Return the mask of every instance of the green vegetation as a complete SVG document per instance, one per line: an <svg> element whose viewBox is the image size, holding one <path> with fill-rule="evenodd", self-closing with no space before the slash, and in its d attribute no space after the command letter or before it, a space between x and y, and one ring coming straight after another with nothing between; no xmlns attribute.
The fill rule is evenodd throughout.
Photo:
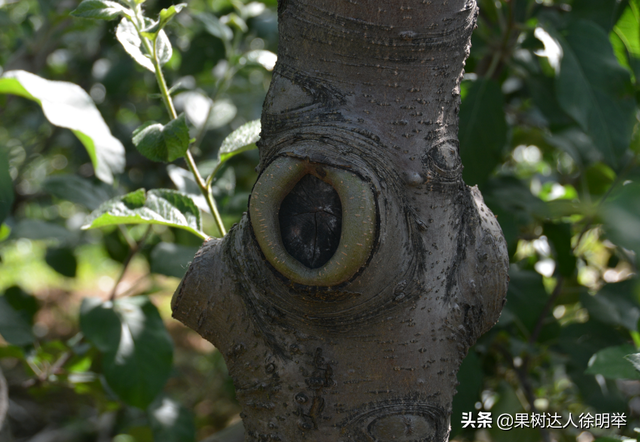
<svg viewBox="0 0 640 442"><path fill-rule="evenodd" d="M12 407L8 421L15 440L28 440L37 434L59 434L65 441L168 442L201 440L237 420L239 411L221 354L170 317L169 298L204 238L224 235L246 209L255 174L260 111L276 57L277 34L276 1L192 0L186 5L163 0L82 1L0 0L0 368L8 381ZM640 0L479 0L481 11L461 87L460 146L466 183L478 187L503 228L512 261L508 300L499 323L472 348L461 369L452 419L455 440L587 441L637 437L634 428L640 426L640 289L637 265L640 242ZM607 428L522 428L511 430L462 428L461 414L489 410L495 419L500 413L560 413L565 423L569 414L626 413L626 426Z"/></svg>

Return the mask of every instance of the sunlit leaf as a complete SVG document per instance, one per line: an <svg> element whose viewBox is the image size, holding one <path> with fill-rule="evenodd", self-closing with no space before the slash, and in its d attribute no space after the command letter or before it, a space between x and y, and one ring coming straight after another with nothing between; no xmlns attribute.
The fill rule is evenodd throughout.
<svg viewBox="0 0 640 442"><path fill-rule="evenodd" d="M214 102L200 91L186 91L175 96L175 104L177 108L184 109L187 117L192 124L200 129L206 122L206 129L217 129L231 122L237 113L237 109L233 102L227 99L221 99Z"/></svg>
<svg viewBox="0 0 640 442"><path fill-rule="evenodd" d="M172 46L169 39L164 30L161 30L155 42L156 46L156 51L158 55L158 61L161 66L165 65L171 58L173 53Z"/></svg>
<svg viewBox="0 0 640 442"><path fill-rule="evenodd" d="M255 144L260 138L261 125L260 120L253 120L241 126L226 137L222 143L219 150L219 158L221 162L225 162L237 154L256 148Z"/></svg>
<svg viewBox="0 0 640 442"><path fill-rule="evenodd" d="M209 213L210 209L205 198L197 184L191 172L183 168L171 164L167 166L167 172L171 180L176 186L177 190L185 194L189 195L200 210ZM202 174L205 171L201 163L199 167Z"/></svg>
<svg viewBox="0 0 640 442"><path fill-rule="evenodd" d="M501 160L507 137L507 128L504 110L504 99L499 85L495 81L487 79L480 79L472 83L460 107L460 127L459 134L461 162L466 166L463 171L463 178L468 185L483 184Z"/></svg>
<svg viewBox="0 0 640 442"><path fill-rule="evenodd" d="M231 13L222 18L224 18L228 24L232 25L242 32L245 33L248 31L248 27L245 21L240 16L235 13Z"/></svg>
<svg viewBox="0 0 640 442"><path fill-rule="evenodd" d="M206 30L212 35L219 38L224 41L230 41L233 37L233 33L231 29L226 25L220 22L220 20L215 15L208 13L201 13L196 16L204 25Z"/></svg>
<svg viewBox="0 0 640 442"><path fill-rule="evenodd" d="M588 366L585 372L587 374L599 374L610 379L640 379L640 374L629 360L625 358L627 355L635 353L636 349L631 345L626 344L618 346L609 347L599 351L590 359Z"/></svg>
<svg viewBox="0 0 640 442"><path fill-rule="evenodd" d="M207 129L217 129L231 122L237 113L237 109L232 101L225 99L221 99L214 102L210 113L210 117L207 123Z"/></svg>
<svg viewBox="0 0 640 442"><path fill-rule="evenodd" d="M184 229L204 239L208 237L202 231L202 225L200 211L189 196L179 192L166 189L159 189L151 190L145 193L143 188L126 195L107 201L89 215L83 227L85 229L122 224L159 224Z"/></svg>
<svg viewBox="0 0 640 442"><path fill-rule="evenodd" d="M608 164L616 166L621 156L629 146L632 132L635 109L629 73L618 63L606 33L599 27L589 22L576 21L562 35L547 24L546 28L550 35L560 43L563 53L559 73L556 78L556 93L561 107L579 123L580 127L588 133Z"/></svg>
<svg viewBox="0 0 640 442"><path fill-rule="evenodd" d="M96 177L107 183L113 183L113 174L121 173L124 169L125 163L124 147L121 142L112 135L90 96L80 87L72 83L56 81L50 81L24 71L7 71L0 78L0 93L9 93L19 95L35 101L40 104L47 119L55 126L71 129L84 145L92 161L95 171Z"/></svg>
<svg viewBox="0 0 640 442"><path fill-rule="evenodd" d="M10 214L14 199L14 192L12 180L9 171L8 153L6 149L0 149L0 225L2 225L4 221Z"/></svg>
<svg viewBox="0 0 640 442"><path fill-rule="evenodd" d="M635 353L627 355L624 358L631 362L635 369L640 372L640 353Z"/></svg>
<svg viewBox="0 0 640 442"><path fill-rule="evenodd" d="M152 72L156 72L154 66L150 58L143 54L147 53L147 51L143 51L143 42L134 25L129 20L125 18L119 24L116 30L116 37L128 54L139 64Z"/></svg>
<svg viewBox="0 0 640 442"><path fill-rule="evenodd" d="M166 442L195 442L196 436L194 417L190 411L176 401L166 397L160 397L148 408L148 414L151 428L153 432L155 440Z"/></svg>
<svg viewBox="0 0 640 442"><path fill-rule="evenodd" d="M635 1L631 1L614 27L613 33L619 40L622 51L614 45L618 59L622 59L629 68L632 69L636 77L636 82L639 82L640 72L640 2Z"/></svg>
<svg viewBox="0 0 640 442"><path fill-rule="evenodd" d="M259 64L269 71L273 70L277 61L277 55L271 51L265 50L251 50L246 55L248 61Z"/></svg>
<svg viewBox="0 0 640 442"><path fill-rule="evenodd" d="M181 4L173 5L168 8L161 10L157 21L150 26L145 28L141 33L144 36L151 39L151 40L155 40L158 34L174 16L187 6L186 2Z"/></svg>
<svg viewBox="0 0 640 442"><path fill-rule="evenodd" d="M245 18L252 18L258 16L263 13L266 9L266 5L263 3L254 1L244 5L240 4L241 8L240 9L241 15Z"/></svg>
<svg viewBox="0 0 640 442"><path fill-rule="evenodd" d="M9 237L11 232L11 228L5 223L1 224L0 225L0 242L3 241Z"/></svg>
<svg viewBox="0 0 640 442"><path fill-rule="evenodd" d="M184 113L177 118L165 125L153 122L148 122L136 129L133 134L133 142L137 149L146 157L154 161L167 162L171 162L185 155L189 145L189 132Z"/></svg>
<svg viewBox="0 0 640 442"><path fill-rule="evenodd" d="M116 2L107 0L84 0L77 8L69 14L73 16L82 18L99 19L110 20L121 16L130 17L134 15L133 11Z"/></svg>
<svg viewBox="0 0 640 442"><path fill-rule="evenodd" d="M85 337L103 353L102 366L105 379L112 390L127 404L144 409L155 399L162 389L171 372L173 353L172 341L156 308L146 297L141 296L105 302L94 298L85 298L82 303L80 314L80 326Z"/></svg>

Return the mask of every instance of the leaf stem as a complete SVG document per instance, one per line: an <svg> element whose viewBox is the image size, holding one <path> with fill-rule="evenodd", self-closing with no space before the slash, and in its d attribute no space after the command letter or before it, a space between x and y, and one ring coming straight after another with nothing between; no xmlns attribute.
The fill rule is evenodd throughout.
<svg viewBox="0 0 640 442"><path fill-rule="evenodd" d="M205 182L200 174L192 155L188 149L185 154L185 160L189 168L193 175L195 180L209 207L221 236L226 235L226 230L209 186ZM150 45L149 40L140 34L140 37L144 44L147 51L151 57L158 85L165 105L172 119L179 118L174 107L158 58L157 47L158 36L153 42L153 46Z"/></svg>
<svg viewBox="0 0 640 442"><path fill-rule="evenodd" d="M196 182L204 196L211 211L221 236L226 235L226 231L211 191L211 187L204 181L197 168L194 160L190 152L188 150L185 155L185 159L194 176Z"/></svg>

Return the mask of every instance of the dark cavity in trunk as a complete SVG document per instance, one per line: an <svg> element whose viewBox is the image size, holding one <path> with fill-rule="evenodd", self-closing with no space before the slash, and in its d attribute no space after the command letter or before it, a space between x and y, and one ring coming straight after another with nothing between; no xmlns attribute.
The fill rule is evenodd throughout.
<svg viewBox="0 0 640 442"><path fill-rule="evenodd" d="M340 241L342 222L342 206L338 194L334 188L313 175L305 175L282 201L279 212L280 231L286 251L303 264L312 269L319 268L329 261L336 251Z"/></svg>

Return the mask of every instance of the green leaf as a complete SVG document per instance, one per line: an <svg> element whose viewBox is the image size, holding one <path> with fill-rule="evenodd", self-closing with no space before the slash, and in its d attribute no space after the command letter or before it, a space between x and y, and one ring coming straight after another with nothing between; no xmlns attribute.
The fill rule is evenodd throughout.
<svg viewBox="0 0 640 442"><path fill-rule="evenodd" d="M640 176L635 176L628 180L616 194L600 207L599 213L605 221L604 228L610 240L619 245L635 251L636 256L640 256L640 197Z"/></svg>
<svg viewBox="0 0 640 442"><path fill-rule="evenodd" d="M115 196L113 188L107 186L102 184L95 184L90 181L75 175L55 175L46 179L42 188L55 197L81 205L91 210L95 210L102 203Z"/></svg>
<svg viewBox="0 0 640 442"><path fill-rule="evenodd" d="M155 42L157 52L159 64L162 66L170 60L172 56L172 46L164 30L161 30Z"/></svg>
<svg viewBox="0 0 640 442"><path fill-rule="evenodd" d="M55 247L51 248L48 248L45 256L45 260L48 265L61 275L72 278L76 276L77 268L77 261L73 249L69 247Z"/></svg>
<svg viewBox="0 0 640 442"><path fill-rule="evenodd" d="M12 179L9 172L8 150L4 148L0 150L0 226L11 212L11 208L14 200L14 193Z"/></svg>
<svg viewBox="0 0 640 442"><path fill-rule="evenodd" d="M4 298L14 310L16 310L29 325L33 325L35 315L39 309L39 301L32 295L27 293L18 286L11 286L4 291Z"/></svg>
<svg viewBox="0 0 640 442"><path fill-rule="evenodd" d="M154 436L154 440L166 442L195 442L196 437L195 424L194 418L191 412L177 402L167 397L163 397L156 400L148 409L149 422Z"/></svg>
<svg viewBox="0 0 640 442"><path fill-rule="evenodd" d="M113 302L103 302L103 300L96 298L84 298L81 303L79 319L80 328L85 337L102 353L114 352L119 346L121 338L121 323L117 315L114 310Z"/></svg>
<svg viewBox="0 0 640 442"><path fill-rule="evenodd" d="M457 379L460 383L456 388L456 393L453 399L453 408L452 417L461 416L461 413L474 409L475 403L479 401L483 383L483 371L481 362L476 352L471 350L464 359L461 364L457 374ZM453 437L462 429L462 425L459 419L451 419L452 430L451 435Z"/></svg>
<svg viewBox="0 0 640 442"><path fill-rule="evenodd" d="M246 151L252 150L256 148L256 143L260 137L261 125L260 120L253 120L243 125L227 136L221 145L218 153L218 157L212 172L212 176L216 175L222 167L224 163L236 155Z"/></svg>
<svg viewBox="0 0 640 442"><path fill-rule="evenodd" d="M24 346L32 344L34 339L29 323L10 305L5 296L0 296L0 335L10 344L18 346Z"/></svg>
<svg viewBox="0 0 640 442"><path fill-rule="evenodd" d="M636 349L631 345L626 344L618 346L609 347L599 351L590 359L587 370L584 372L587 374L599 374L610 379L640 379L640 373L635 369L633 364L625 358L628 354L635 353Z"/></svg>
<svg viewBox="0 0 640 442"><path fill-rule="evenodd" d="M117 27L116 32L116 37L128 54L139 64L152 72L156 72L154 66L150 58L144 54L142 48L143 42L135 26L128 19L124 18Z"/></svg>
<svg viewBox="0 0 640 442"><path fill-rule="evenodd" d="M553 247L556 256L557 270L562 276L571 277L576 269L577 260L573 253L571 245L572 236L570 224L564 223L554 223L546 222L543 227L543 232Z"/></svg>
<svg viewBox="0 0 640 442"><path fill-rule="evenodd" d="M614 46L618 60L623 59L628 67L632 69L636 77L636 82L640 82L640 4L637 2L630 2L615 26L613 32L620 42L626 53L622 53Z"/></svg>
<svg viewBox="0 0 640 442"><path fill-rule="evenodd" d="M250 18L256 17L262 14L266 9L266 5L263 3L255 1L243 5L241 4L237 4L239 10L243 18L247 19Z"/></svg>
<svg viewBox="0 0 640 442"><path fill-rule="evenodd" d="M256 49L248 52L245 55L248 61L254 63L258 63L264 68L269 71L273 70L277 61L277 55L271 51L265 50L260 50Z"/></svg>
<svg viewBox="0 0 640 442"><path fill-rule="evenodd" d="M121 173L124 169L125 163L125 152L122 143L112 135L109 129L89 95L80 87L72 83L57 81L49 81L28 72L16 70L5 72L0 78L0 93L9 93L22 96L35 101L40 104L46 117L53 125L71 129L84 145L92 161L95 171L96 177L109 184L113 183L113 174Z"/></svg>
<svg viewBox="0 0 640 442"><path fill-rule="evenodd" d="M73 232L60 225L39 220L31 219L24 219L14 225L11 234L10 238L25 238L35 240L53 240L59 244L74 244L78 239L78 232Z"/></svg>
<svg viewBox="0 0 640 442"><path fill-rule="evenodd" d="M589 22L579 21L570 25L563 36L548 25L545 27L551 36L560 43L563 53L560 69L556 79L556 93L561 107L578 122L581 128L588 133L608 164L616 166L629 145L631 139L635 109L629 73L618 62L605 32L599 27Z"/></svg>
<svg viewBox="0 0 640 442"><path fill-rule="evenodd" d="M173 5L168 8L161 10L159 15L158 20L151 25L145 28L141 33L144 36L152 40L155 40L158 34L174 16L187 6L186 2L181 4Z"/></svg>
<svg viewBox="0 0 640 442"><path fill-rule="evenodd" d="M616 22L623 10L626 1L614 0L580 0L572 3L571 13L575 18L587 20L597 23L604 31L609 32Z"/></svg>
<svg viewBox="0 0 640 442"><path fill-rule="evenodd" d="M224 163L237 154L257 148L255 144L260 138L261 125L260 120L253 120L241 126L226 137L220 147L218 155L221 163Z"/></svg>
<svg viewBox="0 0 640 442"><path fill-rule="evenodd" d="M615 172L609 167L601 162L599 162L592 165L584 171L584 176L586 179L586 185L587 189L591 195L602 196L607 193L611 185L614 183L616 176Z"/></svg>
<svg viewBox="0 0 640 442"><path fill-rule="evenodd" d="M592 139L583 131L574 125L573 125L566 129L547 134L544 138L550 145L568 153L577 164L583 167L597 162L601 165L602 154L594 144Z"/></svg>
<svg viewBox="0 0 640 442"><path fill-rule="evenodd" d="M636 300L637 294L637 281L633 279L622 281L622 282L607 284L595 295L591 295L585 292L580 295L580 301L583 307L587 309L589 317L608 325L624 327L630 331L636 331L638 322L640 318L640 306Z"/></svg>
<svg viewBox="0 0 640 442"><path fill-rule="evenodd" d="M186 7L187 7L187 3L181 3L179 4L170 6L170 7L161 10L159 16L159 22L162 29L174 16L180 12Z"/></svg>
<svg viewBox="0 0 640 442"><path fill-rule="evenodd" d="M92 298L83 299L80 313L80 327L85 336L99 350L103 353L103 373L110 388L127 404L144 409L149 406L161 391L171 372L173 355L173 344L156 307L145 297L137 297L105 302Z"/></svg>
<svg viewBox="0 0 640 442"><path fill-rule="evenodd" d="M512 321L516 324L519 330L524 331L529 335L535 329L539 316L543 312L548 296L544 288L541 275L532 271L522 271L512 266L509 272L510 283L508 288L507 299L502 316L499 321L499 325L505 325Z"/></svg>
<svg viewBox="0 0 640 442"><path fill-rule="evenodd" d="M0 242L3 241L9 237L11 232L11 228L5 223L1 224L0 225Z"/></svg>
<svg viewBox="0 0 640 442"><path fill-rule="evenodd" d="M504 110L504 99L498 83L489 79L480 79L472 83L460 107L460 128L459 133L461 162L466 166L463 171L463 178L468 185L483 184L501 160L503 149L507 140L507 128Z"/></svg>
<svg viewBox="0 0 640 442"><path fill-rule="evenodd" d="M137 149L146 157L154 161L167 162L171 162L185 155L189 145L189 131L186 122L185 114L183 113L165 126L154 122L147 122L135 130L133 134L133 142Z"/></svg>
<svg viewBox="0 0 640 442"><path fill-rule="evenodd" d="M534 221L546 218L550 215L547 205L537 197L532 194L528 185L518 178L511 176L498 176L487 181L483 190L483 195L486 203L496 216L502 228L510 250L514 251L518 241L518 234L520 229L525 226L531 225Z"/></svg>
<svg viewBox="0 0 640 442"><path fill-rule="evenodd" d="M527 75L525 79L529 94L535 104L540 110L552 130L557 127L565 127L573 122L571 118L564 112L558 103L555 88L554 79L541 75Z"/></svg>
<svg viewBox="0 0 640 442"><path fill-rule="evenodd" d="M625 356L625 359L632 363L633 367L638 371L640 372L640 353L633 353L635 354L630 354Z"/></svg>
<svg viewBox="0 0 640 442"><path fill-rule="evenodd" d="M107 201L89 215L83 227L85 229L122 224L159 224L184 229L204 239L208 238L202 231L201 216L198 208L190 197L180 192L164 189L156 189L145 193L143 188L126 195Z"/></svg>
<svg viewBox="0 0 640 442"><path fill-rule="evenodd" d="M237 109L231 100L225 99L221 99L214 102L201 92L191 91L187 91L179 94L175 98L175 105L184 109L188 119L199 129L205 124L207 129L217 129L229 123L237 115Z"/></svg>
<svg viewBox="0 0 640 442"><path fill-rule="evenodd" d="M233 37L233 33L231 29L220 21L215 15L208 13L201 13L196 16L204 25L207 32L214 36L219 38L224 41L230 42Z"/></svg>
<svg viewBox="0 0 640 442"><path fill-rule="evenodd" d="M111 20L119 16L130 17L134 15L133 11L113 1L105 0L84 0L77 8L70 13L70 15L83 18L96 19Z"/></svg>
<svg viewBox="0 0 640 442"><path fill-rule="evenodd" d="M199 248L170 243L161 242L155 246L150 256L150 272L178 278L183 277L189 265Z"/></svg>
<svg viewBox="0 0 640 442"><path fill-rule="evenodd" d="M226 23L228 23L232 25L242 32L244 33L248 32L248 27L245 21L240 16L235 13L231 12L233 13L227 14L224 18L226 19Z"/></svg>

